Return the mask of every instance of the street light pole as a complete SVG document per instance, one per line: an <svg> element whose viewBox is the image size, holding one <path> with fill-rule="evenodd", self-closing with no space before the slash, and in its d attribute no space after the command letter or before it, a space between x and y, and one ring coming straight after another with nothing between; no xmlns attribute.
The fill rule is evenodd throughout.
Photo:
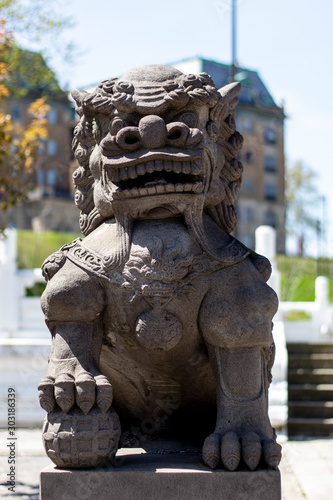
<svg viewBox="0 0 333 500"><path fill-rule="evenodd" d="M236 58L236 51L237 45L236 47L237 37L236 29L237 25L236 20L237 17L236 0L232 0L231 18L232 44L232 54L231 75L231 81L233 82L235 79L235 73L237 61Z"/></svg>

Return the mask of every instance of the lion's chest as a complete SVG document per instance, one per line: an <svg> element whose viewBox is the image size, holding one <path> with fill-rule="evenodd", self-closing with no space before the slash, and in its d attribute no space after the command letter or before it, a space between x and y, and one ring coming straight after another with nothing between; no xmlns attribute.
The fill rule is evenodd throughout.
<svg viewBox="0 0 333 500"><path fill-rule="evenodd" d="M130 256L122 270L118 284L110 288L112 299L107 302L111 305L108 316L108 327L117 336L128 337L149 349L158 350L169 350L179 343L188 329L196 328L198 312L202 299L206 291L205 280L200 278L211 272L211 261L204 256L185 230L177 224L170 224L167 231L164 225L157 222L153 224L142 224L133 234Z"/></svg>

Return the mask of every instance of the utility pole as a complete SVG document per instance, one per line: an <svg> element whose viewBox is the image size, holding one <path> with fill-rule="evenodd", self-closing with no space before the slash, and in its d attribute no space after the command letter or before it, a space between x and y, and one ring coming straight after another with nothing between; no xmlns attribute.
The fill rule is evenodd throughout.
<svg viewBox="0 0 333 500"><path fill-rule="evenodd" d="M237 22L237 15L236 4L237 0L232 0L231 17L231 25L232 49L232 53L231 74L231 82L235 82L235 74L237 63L236 52L237 32L236 34Z"/></svg>

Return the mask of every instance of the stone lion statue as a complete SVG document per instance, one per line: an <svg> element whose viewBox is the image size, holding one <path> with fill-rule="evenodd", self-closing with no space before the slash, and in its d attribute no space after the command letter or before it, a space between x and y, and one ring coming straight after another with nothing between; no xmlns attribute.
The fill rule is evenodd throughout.
<svg viewBox="0 0 333 500"><path fill-rule="evenodd" d="M270 263L231 236L238 220L234 206L241 181L242 165L238 158L242 147L242 137L235 129L235 109L241 84L232 83L218 90L207 73L185 75L173 67L154 65L132 69L121 77L104 81L91 93L76 90L72 93L80 120L75 129L73 147L79 166L74 173L75 201L81 211L80 226L86 238L73 241L48 258L42 267L48 284L42 298L42 308L53 339L48 373L39 386L40 404L47 412L43 435L46 452L57 465L70 468L103 465L112 459L119 445L121 421L124 442L135 435L142 439L153 439L155 435L191 437L203 441L203 463L212 468L220 466L232 471L241 465L253 470L260 464L275 469L279 464L281 452L268 417L268 392L274 355L272 320L278 305L276 294L266 283L270 273Z"/></svg>

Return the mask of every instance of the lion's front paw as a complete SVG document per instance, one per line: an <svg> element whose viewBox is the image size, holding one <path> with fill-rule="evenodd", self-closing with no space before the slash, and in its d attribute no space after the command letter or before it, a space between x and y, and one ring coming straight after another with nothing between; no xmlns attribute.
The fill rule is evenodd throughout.
<svg viewBox="0 0 333 500"><path fill-rule="evenodd" d="M53 411L57 404L65 414L76 404L86 416L95 404L100 409L102 413L106 413L112 404L113 396L112 386L107 378L102 375L93 376L89 371L83 371L75 375L64 372L55 377L49 376L43 378L38 386L40 406L49 413Z"/></svg>
<svg viewBox="0 0 333 500"><path fill-rule="evenodd" d="M258 466L261 459L271 468L276 469L280 463L281 457L281 446L272 439L261 439L257 433L253 432L248 432L240 437L234 431L229 431L222 435L216 432L207 437L203 446L203 460L206 465L213 469L217 467L220 462L228 470L233 471L237 469L242 459L250 470L255 470Z"/></svg>

